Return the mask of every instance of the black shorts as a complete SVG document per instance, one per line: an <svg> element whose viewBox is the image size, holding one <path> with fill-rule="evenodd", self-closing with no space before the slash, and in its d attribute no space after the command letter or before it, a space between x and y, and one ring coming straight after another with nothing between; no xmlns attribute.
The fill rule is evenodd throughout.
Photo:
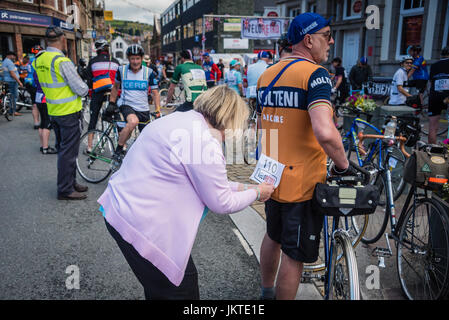
<svg viewBox="0 0 449 320"><path fill-rule="evenodd" d="M39 128L42 129L46 129L50 130L51 128L51 124L50 119L48 114L47 105L46 103L36 103L40 116L40 124Z"/></svg>
<svg viewBox="0 0 449 320"><path fill-rule="evenodd" d="M150 120L150 112L148 111L138 111L134 110L131 106L127 105L121 105L119 109L123 116L126 122L127 120L128 115L132 114L136 115L140 123L138 125L139 131L142 131L146 124L143 124Z"/></svg>
<svg viewBox="0 0 449 320"><path fill-rule="evenodd" d="M274 241L281 244L281 250L292 259L298 261L306 263L314 263L318 258L320 241L324 218L324 215L312 211L312 200L299 203L280 203L271 199L265 203L265 207L267 227L267 235Z"/></svg>
<svg viewBox="0 0 449 320"><path fill-rule="evenodd" d="M437 116L441 115L442 111L446 109L447 107L443 102L446 97L449 96L449 94L440 94L432 92L429 96L429 99L428 116Z"/></svg>

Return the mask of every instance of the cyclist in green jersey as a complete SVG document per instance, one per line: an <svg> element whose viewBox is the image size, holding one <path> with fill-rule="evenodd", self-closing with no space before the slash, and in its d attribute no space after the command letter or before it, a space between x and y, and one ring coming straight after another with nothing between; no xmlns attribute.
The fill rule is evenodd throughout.
<svg viewBox="0 0 449 320"><path fill-rule="evenodd" d="M193 109L193 103L200 94L207 90L207 85L205 73L201 66L194 63L192 59L193 56L191 50L183 50L180 55L182 63L178 65L175 69L167 96L167 103L171 103L175 89L179 82L182 81L186 98L185 103L178 107L176 111L186 112Z"/></svg>

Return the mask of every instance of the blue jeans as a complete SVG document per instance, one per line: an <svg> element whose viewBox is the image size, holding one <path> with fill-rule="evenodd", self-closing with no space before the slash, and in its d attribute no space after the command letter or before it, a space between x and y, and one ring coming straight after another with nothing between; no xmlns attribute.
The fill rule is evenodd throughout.
<svg viewBox="0 0 449 320"><path fill-rule="evenodd" d="M8 85L8 92L12 93L11 94L10 111L11 114L15 112L16 112L16 105L18 94L18 83L15 81L11 82L9 81L5 83L9 84Z"/></svg>

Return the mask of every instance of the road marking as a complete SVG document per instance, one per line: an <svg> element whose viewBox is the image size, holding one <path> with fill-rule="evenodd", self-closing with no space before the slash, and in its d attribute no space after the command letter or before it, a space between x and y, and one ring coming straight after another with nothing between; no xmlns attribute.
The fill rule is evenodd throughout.
<svg viewBox="0 0 449 320"><path fill-rule="evenodd" d="M244 239L242 235L237 229L233 228L233 232L235 233L242 245L244 249L249 256L251 256L253 255L253 251L250 248L248 244L245 239Z"/></svg>

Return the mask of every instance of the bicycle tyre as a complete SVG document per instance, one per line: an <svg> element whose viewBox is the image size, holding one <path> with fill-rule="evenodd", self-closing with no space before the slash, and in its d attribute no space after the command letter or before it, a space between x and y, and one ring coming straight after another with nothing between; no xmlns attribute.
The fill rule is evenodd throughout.
<svg viewBox="0 0 449 320"><path fill-rule="evenodd" d="M329 277L330 281L329 288L329 300L360 300L360 290L358 276L358 268L354 250L349 237L344 232L336 232L334 236L334 243L332 259L331 258L332 264ZM337 257L340 251L341 251L342 258L337 262ZM342 286L345 286L349 292L342 292ZM340 299L341 296L344 299Z"/></svg>
<svg viewBox="0 0 449 320"><path fill-rule="evenodd" d="M444 297L448 291L449 281L449 219L446 212L436 200L427 198L418 200L416 207L410 206L402 223L399 227L396 258L398 276L403 294L410 300L436 300ZM431 240L430 229L430 221L434 211L437 219L435 225L441 228L442 242L442 247L434 248L429 243L425 244L422 240L417 243L423 243L422 247L425 251L425 257L418 247L413 247L413 242L414 232L421 229L423 224L419 223L418 217L421 212L417 210L422 206L430 206L432 209L426 208L423 222L428 221L429 231L429 236L425 237ZM406 276L407 272L406 265L410 266L414 261L423 262L424 264L420 270L413 270L413 274L419 275L416 281ZM429 294L432 290L431 284L438 284L438 274L434 271L438 271L441 277L440 282L442 284L437 287L434 295L427 296L426 292L426 284L429 284ZM424 275L424 282L420 276L418 271L423 271ZM407 253L411 255L410 263L405 257ZM423 287L424 289L424 295L419 294ZM410 235L413 235L410 242ZM412 226L412 232L409 231ZM439 241L434 237L435 241ZM406 247L410 244L410 248ZM429 273L433 271L433 275Z"/></svg>
<svg viewBox="0 0 449 320"><path fill-rule="evenodd" d="M8 121L12 121L14 116L13 114L9 114L9 106L8 102L10 99L10 97L8 93L7 95L5 95L2 102L3 104L2 108L3 108L4 115L7 120Z"/></svg>
<svg viewBox="0 0 449 320"><path fill-rule="evenodd" d="M361 241L367 227L369 220L369 215L362 215L356 216L351 217L351 225L347 231L349 235L353 235L352 231L355 231L355 235L351 236L351 242L354 249L356 248ZM308 264L304 264L303 271L308 272L320 272L325 270L324 255L324 247L322 250L320 246L319 258L318 262ZM363 221L359 226L357 222L357 218ZM332 227L332 223L328 222L328 228L331 229ZM337 257L337 261L341 260L341 256ZM324 237L324 227L323 229L323 233L322 237ZM324 241L322 238L322 245Z"/></svg>
<svg viewBox="0 0 449 320"><path fill-rule="evenodd" d="M380 207L378 207L374 213L370 215L369 222L361 241L365 244L372 244L377 242L382 236L386 230L389 218L390 209L388 205L385 205L387 201L387 194L385 178L383 174L378 174L374 183L378 187L381 197L379 201ZM385 207L385 209L382 209L382 202ZM382 195L386 196L382 201Z"/></svg>
<svg viewBox="0 0 449 320"><path fill-rule="evenodd" d="M94 129L84 133L80 139L80 147L76 163L77 170L81 177L85 180L92 183L99 183L105 180L110 175L113 170L112 161L112 156L114 153L114 145L112 139L104 132ZM92 151L93 157L85 153L88 143L88 136L90 133L94 133L93 142L93 147ZM99 143L100 139L104 142L101 144ZM96 176L95 173L99 173Z"/></svg>

